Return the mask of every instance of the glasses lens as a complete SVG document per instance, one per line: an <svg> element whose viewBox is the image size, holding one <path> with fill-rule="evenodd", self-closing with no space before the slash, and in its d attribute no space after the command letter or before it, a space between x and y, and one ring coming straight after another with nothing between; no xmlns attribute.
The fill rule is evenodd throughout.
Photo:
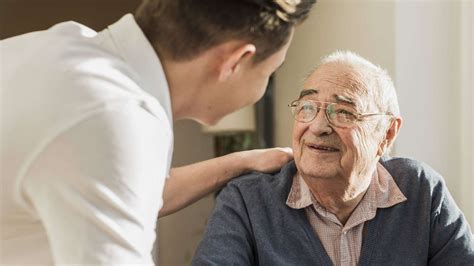
<svg viewBox="0 0 474 266"><path fill-rule="evenodd" d="M356 113L357 113L355 109L351 107L345 105L337 104L330 104L327 108L328 116L332 123L337 126L343 127L347 127L351 126L356 122L357 118Z"/></svg>
<svg viewBox="0 0 474 266"><path fill-rule="evenodd" d="M308 122L312 120L313 120L317 113L318 109L312 102L306 101L301 101L299 102L295 102L295 106L293 108L293 113L295 120L299 121L300 122Z"/></svg>

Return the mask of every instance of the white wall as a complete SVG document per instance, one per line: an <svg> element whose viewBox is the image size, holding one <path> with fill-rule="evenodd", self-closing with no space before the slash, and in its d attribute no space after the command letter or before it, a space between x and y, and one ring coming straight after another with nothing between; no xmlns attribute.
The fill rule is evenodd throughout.
<svg viewBox="0 0 474 266"><path fill-rule="evenodd" d="M472 44L472 1L425 1L421 2L407 1L398 1L396 8L396 47L395 51L396 63L395 81L397 86L404 123L396 148L397 154L413 157L426 162L443 175L454 198L472 224L474 224L473 187L472 179L473 175L472 121L474 117L472 113Z"/></svg>
<svg viewBox="0 0 474 266"><path fill-rule="evenodd" d="M461 4L461 55L461 104L462 102L461 117L461 172L462 180L460 184L461 190L462 200L460 204L471 224L473 231L474 223L474 144L474 110L473 106L474 100L474 28L474 1L466 1Z"/></svg>
<svg viewBox="0 0 474 266"><path fill-rule="evenodd" d="M309 19L296 32L294 41L288 53L286 63L276 75L275 109L276 145L287 146L291 145L291 129L293 121L285 105L297 96L305 76L321 57L337 50L351 50L387 69L394 80L398 93L404 124L395 147L395 155L413 157L428 163L443 175L454 198L469 220L474 225L474 216L473 149L473 79L472 40L473 2L469 0L463 1L414 1L320 0Z"/></svg>

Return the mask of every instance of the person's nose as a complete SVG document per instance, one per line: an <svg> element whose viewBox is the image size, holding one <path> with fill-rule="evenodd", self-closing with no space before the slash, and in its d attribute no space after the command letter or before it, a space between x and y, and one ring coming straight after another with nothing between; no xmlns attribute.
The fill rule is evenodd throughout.
<svg viewBox="0 0 474 266"><path fill-rule="evenodd" d="M310 123L309 129L314 135L318 136L331 134L333 130L327 118L326 114L326 110L323 108L319 108L319 111L314 119Z"/></svg>

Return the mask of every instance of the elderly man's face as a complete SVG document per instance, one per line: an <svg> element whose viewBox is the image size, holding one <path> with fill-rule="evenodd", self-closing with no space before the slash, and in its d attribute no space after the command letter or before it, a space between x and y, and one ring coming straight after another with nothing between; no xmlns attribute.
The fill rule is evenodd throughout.
<svg viewBox="0 0 474 266"><path fill-rule="evenodd" d="M342 178L340 182L347 182L351 179L366 174L378 159L377 152L379 145L383 139L383 133L375 131L378 119L374 119L359 122L352 127L346 128L335 127L328 122L325 115L325 110L321 110L312 122L302 123L295 120L293 132L293 147L296 165L301 174L318 178ZM310 76L305 83L304 90L315 90L315 92L301 97L304 99L327 102L339 102L343 104L351 105L360 113L376 111L374 100L367 97L367 85L365 79L353 71L352 67L331 63L321 67Z"/></svg>

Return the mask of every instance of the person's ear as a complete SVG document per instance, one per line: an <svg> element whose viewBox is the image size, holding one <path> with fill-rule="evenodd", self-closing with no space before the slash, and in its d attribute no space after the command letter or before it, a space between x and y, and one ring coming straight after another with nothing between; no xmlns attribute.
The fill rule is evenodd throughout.
<svg viewBox="0 0 474 266"><path fill-rule="evenodd" d="M401 127L402 122L402 118L400 117L393 117L391 121L388 129L385 135L385 137L379 145L378 151L377 154L378 156L382 156L385 152L387 148L391 146L391 145L395 140L398 134Z"/></svg>
<svg viewBox="0 0 474 266"><path fill-rule="evenodd" d="M255 54L256 50L255 45L248 43L241 45L231 51L225 58L220 65L219 70L219 81L224 81L230 78L233 74L237 72L243 60L251 57Z"/></svg>

